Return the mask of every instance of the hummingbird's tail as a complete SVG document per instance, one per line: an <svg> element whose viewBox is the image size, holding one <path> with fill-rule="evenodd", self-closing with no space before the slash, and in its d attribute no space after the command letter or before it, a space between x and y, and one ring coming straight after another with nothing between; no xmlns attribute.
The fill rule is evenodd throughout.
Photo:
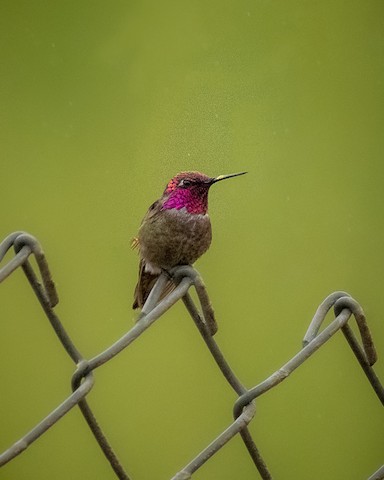
<svg viewBox="0 0 384 480"><path fill-rule="evenodd" d="M139 266L139 275L138 282L135 289L134 294L134 300L132 308L135 309L143 307L151 291L159 276L158 274L151 273L145 270L145 262L141 258ZM165 285L163 292L159 300L161 300L175 288L175 285L170 279Z"/></svg>

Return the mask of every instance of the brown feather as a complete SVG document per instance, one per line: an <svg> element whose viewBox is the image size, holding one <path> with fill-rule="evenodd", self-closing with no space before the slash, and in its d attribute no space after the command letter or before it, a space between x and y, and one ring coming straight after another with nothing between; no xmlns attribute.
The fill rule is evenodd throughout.
<svg viewBox="0 0 384 480"><path fill-rule="evenodd" d="M159 276L158 274L153 274L145 271L145 264L142 258L139 265L139 275L138 282L135 289L134 296L134 302L132 308L135 309L143 307L151 291ZM167 295L174 290L176 286L172 280L168 280L164 287L163 291L159 299L160 302Z"/></svg>

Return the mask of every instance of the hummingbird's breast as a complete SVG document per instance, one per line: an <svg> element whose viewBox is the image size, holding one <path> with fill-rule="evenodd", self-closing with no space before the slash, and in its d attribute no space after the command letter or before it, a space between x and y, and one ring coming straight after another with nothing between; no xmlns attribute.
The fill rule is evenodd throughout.
<svg viewBox="0 0 384 480"><path fill-rule="evenodd" d="M212 239L211 224L208 214L192 214L183 209L178 210L174 209L169 209L165 210L160 210L154 214L149 214L143 221L138 234L141 257L152 267L157 267L168 269L177 265L192 264L209 248Z"/></svg>

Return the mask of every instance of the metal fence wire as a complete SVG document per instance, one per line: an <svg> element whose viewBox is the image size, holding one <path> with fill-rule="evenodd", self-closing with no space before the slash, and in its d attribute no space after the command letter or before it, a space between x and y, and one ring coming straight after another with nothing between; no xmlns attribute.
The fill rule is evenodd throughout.
<svg viewBox="0 0 384 480"><path fill-rule="evenodd" d="M54 309L58 302L58 297L42 247L36 238L25 232L15 232L6 237L0 245L0 263L7 252L13 245L16 255L0 269L0 283L18 268L22 268L33 290L62 345L75 364L76 369L72 377L72 394L31 430L0 455L0 467L12 460L26 449L76 405L79 407L95 438L118 478L126 480L130 479L100 427L86 399L94 384L94 370L103 365L127 347L179 300L183 301L187 311L195 323L204 341L219 369L238 396L233 409L234 421L198 455L175 475L172 480L186 480L234 437L239 433L262 479L269 480L272 476L253 439L248 427L256 412L255 399L278 385L320 348L337 332L341 330L378 398L384 405L384 389L372 367L378 358L362 307L346 292L333 292L319 306L304 337L303 347L297 354L265 380L248 390L234 373L213 337L217 330L214 314L205 286L198 272L192 266L179 266L169 272L177 286L169 295L159 301L163 288L169 277L165 273L160 276L149 296L135 325L115 343L91 359L85 359L71 340ZM356 321L361 337L360 343L347 322L353 316ZM320 331L326 315L333 306L335 319ZM384 479L384 465L367 479L370 480ZM196 291L200 306L199 310L188 292L192 285ZM40 274L39 278L27 259L34 254Z"/></svg>

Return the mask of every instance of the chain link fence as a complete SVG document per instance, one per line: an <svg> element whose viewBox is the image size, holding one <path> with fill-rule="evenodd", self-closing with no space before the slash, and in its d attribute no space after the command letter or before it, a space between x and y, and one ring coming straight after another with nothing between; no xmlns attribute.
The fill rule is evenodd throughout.
<svg viewBox="0 0 384 480"><path fill-rule="evenodd" d="M41 245L33 236L24 232L15 232L6 237L0 245L0 262L2 262L8 250L14 246L15 256L0 269L0 283L21 266L46 316L64 348L76 366L72 379L72 393L39 423L0 455L0 467L14 459L26 449L75 406L79 407L87 423L106 458L118 478L122 480L130 479L99 425L86 399L87 395L94 385L94 371L103 365L127 347L179 300L183 301L187 311L194 322L219 369L238 396L233 408L234 421L189 463L173 476L171 480L186 480L236 435L240 435L262 480L272 479L272 475L247 427L256 413L255 399L278 385L320 348L335 334L341 330L379 400L384 404L384 388L372 367L378 358L362 307L347 292L333 292L319 306L310 324L303 341L303 348L292 358L264 381L250 389L246 388L232 370L214 338L217 328L213 309L203 282L197 271L192 266L179 266L169 272L177 286L170 294L160 301L163 288L169 277L164 272L159 278L149 296L135 325L115 343L94 357L89 359L83 357L67 333L54 309L58 302L58 295ZM361 338L360 343L348 323L352 315L356 321ZM333 307L335 315L334 321L320 331L327 314ZM384 465L368 478L368 480L384 480ZM199 309L188 292L191 287L195 288L199 302ZM39 273L35 272L28 259L31 254L35 256Z"/></svg>

